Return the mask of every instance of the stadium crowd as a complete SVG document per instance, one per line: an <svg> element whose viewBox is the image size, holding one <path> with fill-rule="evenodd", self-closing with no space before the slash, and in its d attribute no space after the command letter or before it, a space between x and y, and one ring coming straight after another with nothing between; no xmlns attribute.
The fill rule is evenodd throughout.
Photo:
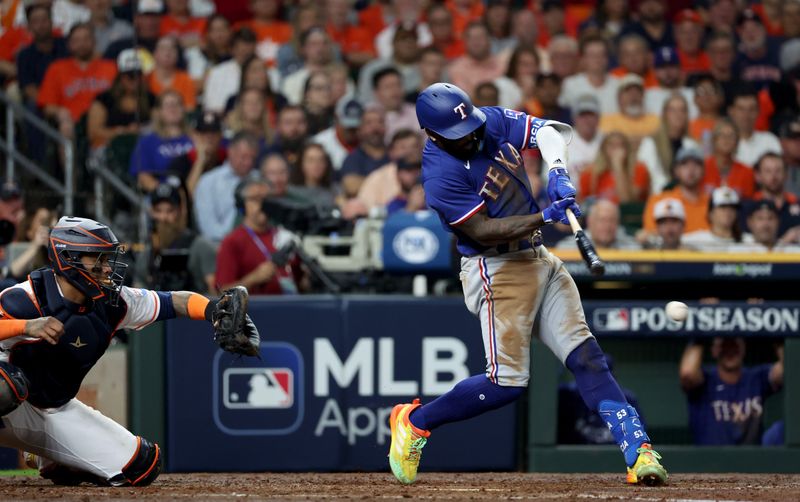
<svg viewBox="0 0 800 502"><path fill-rule="evenodd" d="M285 239L263 211L263 199L275 198L336 208L347 221L374 214L426 208L419 177L423 136L413 111L416 94L431 83L445 80L464 88L479 106L500 106L575 125L567 164L587 213L587 231L600 248L762 252L800 250L800 0L701 0L445 0L1 0L0 75L6 93L45 118L86 150L77 167L86 192L91 184L85 159L97 159L150 197L152 234L137 264L137 280L153 284L164 262L190 270L178 279L193 289L211 292L240 283L255 293L274 294L302 291L307 281L299 264L274 259ZM6 248L7 276L18 278L42 259L43 231L54 216L10 184L0 194L0 217L17 225L17 254ZM25 153L57 171L64 159L33 129L21 133ZM525 153L526 168L539 197L543 197L541 160L535 151ZM574 247L566 229L548 228L547 243ZM164 250L189 249L183 261Z"/></svg>

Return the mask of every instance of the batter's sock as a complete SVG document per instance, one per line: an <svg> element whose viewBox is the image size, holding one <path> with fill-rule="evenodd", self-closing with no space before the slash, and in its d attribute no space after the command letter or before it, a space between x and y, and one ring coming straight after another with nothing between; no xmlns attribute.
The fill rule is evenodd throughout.
<svg viewBox="0 0 800 502"><path fill-rule="evenodd" d="M468 419L481 414L501 407L516 400L527 389L523 387L512 387L502 386L492 383L485 375L481 374L470 377L458 383L453 389L437 398L428 404L416 408L409 416L410 422L417 428L430 431L444 424Z"/></svg>
<svg viewBox="0 0 800 502"><path fill-rule="evenodd" d="M565 363L575 376L577 386L584 401L589 409L597 410L608 426L625 457L626 463L630 466L634 464L638 455L636 451L641 444L650 441L642 425L636 410L628 404L624 395L609 369L605 356L596 340L590 338L570 353Z"/></svg>

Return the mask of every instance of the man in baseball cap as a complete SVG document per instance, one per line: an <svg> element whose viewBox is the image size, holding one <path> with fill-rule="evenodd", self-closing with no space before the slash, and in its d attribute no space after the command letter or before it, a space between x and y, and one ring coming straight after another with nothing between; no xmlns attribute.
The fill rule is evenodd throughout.
<svg viewBox="0 0 800 502"><path fill-rule="evenodd" d="M730 187L723 186L715 189L711 195L708 214L709 229L696 231L688 233L683 237L683 243L693 248L706 251L718 251L735 250L734 246L742 242L742 231L739 224L740 199L738 193Z"/></svg>
<svg viewBox="0 0 800 502"><path fill-rule="evenodd" d="M597 156L602 138L599 128L601 110L598 98L591 94L583 94L577 98L572 108L572 117L574 133L569 148L569 157L566 162L571 179L580 179L580 173L584 167L594 162Z"/></svg>
<svg viewBox="0 0 800 502"><path fill-rule="evenodd" d="M620 132L632 139L638 139L656 132L660 125L660 120L658 116L650 113L646 113L644 99L645 95L644 80L640 76L630 72L618 80L617 97L619 112L611 114L603 114L601 118L600 129L604 134L616 131Z"/></svg>
<svg viewBox="0 0 800 502"><path fill-rule="evenodd" d="M364 112L364 107L358 99L351 95L345 95L336 103L335 110L334 125L322 131L311 138L311 142L321 144L330 157L334 170L339 171L348 153L354 150L358 145L358 129L361 123Z"/></svg>
<svg viewBox="0 0 800 502"><path fill-rule="evenodd" d="M673 198L667 198L661 200L655 204L654 211L658 237L655 241L655 248L663 250L676 250L682 248L681 238L685 227L686 215L683 204L680 200Z"/></svg>
<svg viewBox="0 0 800 502"><path fill-rule="evenodd" d="M786 165L787 175L786 189L791 192L796 194L800 194L800 119L792 118L784 121L779 130L779 137L783 154L783 158Z"/></svg>
<svg viewBox="0 0 800 502"><path fill-rule="evenodd" d="M222 126L219 116L212 112L205 112L197 118L192 136L193 145L191 150L173 160L169 168L169 173L185 180L188 191L192 193L201 175L213 168L222 164L227 159L227 150L222 140Z"/></svg>
<svg viewBox="0 0 800 502"><path fill-rule="evenodd" d="M774 203L770 200L764 199L750 203L747 209L747 227L755 243L761 246L763 250L773 250L778 243L778 233L780 220L778 210Z"/></svg>
<svg viewBox="0 0 800 502"><path fill-rule="evenodd" d="M758 90L766 88L772 83L780 81L781 75L778 46L768 39L766 28L760 16L750 8L741 11L737 18L736 32L740 40L739 48L740 54L737 62L741 75L742 80L749 82Z"/></svg>

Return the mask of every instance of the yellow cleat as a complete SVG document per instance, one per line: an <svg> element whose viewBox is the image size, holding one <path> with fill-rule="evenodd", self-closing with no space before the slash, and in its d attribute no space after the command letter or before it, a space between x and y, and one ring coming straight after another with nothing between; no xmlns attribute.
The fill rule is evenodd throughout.
<svg viewBox="0 0 800 502"><path fill-rule="evenodd" d="M637 450L638 458L633 466L627 468L627 484L641 484L649 486L658 486L666 484L668 477L667 471L660 463L661 455L652 449L651 445L647 443L643 443Z"/></svg>
<svg viewBox="0 0 800 502"><path fill-rule="evenodd" d="M417 428L409 421L408 417L413 410L420 406L419 399L415 399L412 404L399 404L393 407L390 417L390 424L392 439L388 456L391 469L396 478L403 484L411 484L415 481L422 451L430 435L430 431L425 431Z"/></svg>

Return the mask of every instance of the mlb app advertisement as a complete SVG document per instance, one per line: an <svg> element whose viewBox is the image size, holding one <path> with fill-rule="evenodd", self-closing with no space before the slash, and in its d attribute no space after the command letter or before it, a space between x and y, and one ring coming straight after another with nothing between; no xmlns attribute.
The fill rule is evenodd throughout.
<svg viewBox="0 0 800 502"><path fill-rule="evenodd" d="M170 471L281 470L386 470L390 439L389 416L393 406L419 397L425 404L451 389L459 380L484 371L485 359L478 321L468 313L460 299L413 299L399 296L384 299L307 297L303 298L251 299L249 311L262 336L260 358L243 358L220 351L211 341L211 327L185 320L170 321L166 327L167 359L167 466ZM506 469L514 467L519 443L516 438L518 407L510 406L471 420L441 428L425 450L425 469L451 470ZM492 445L475 454L476 440Z"/></svg>

